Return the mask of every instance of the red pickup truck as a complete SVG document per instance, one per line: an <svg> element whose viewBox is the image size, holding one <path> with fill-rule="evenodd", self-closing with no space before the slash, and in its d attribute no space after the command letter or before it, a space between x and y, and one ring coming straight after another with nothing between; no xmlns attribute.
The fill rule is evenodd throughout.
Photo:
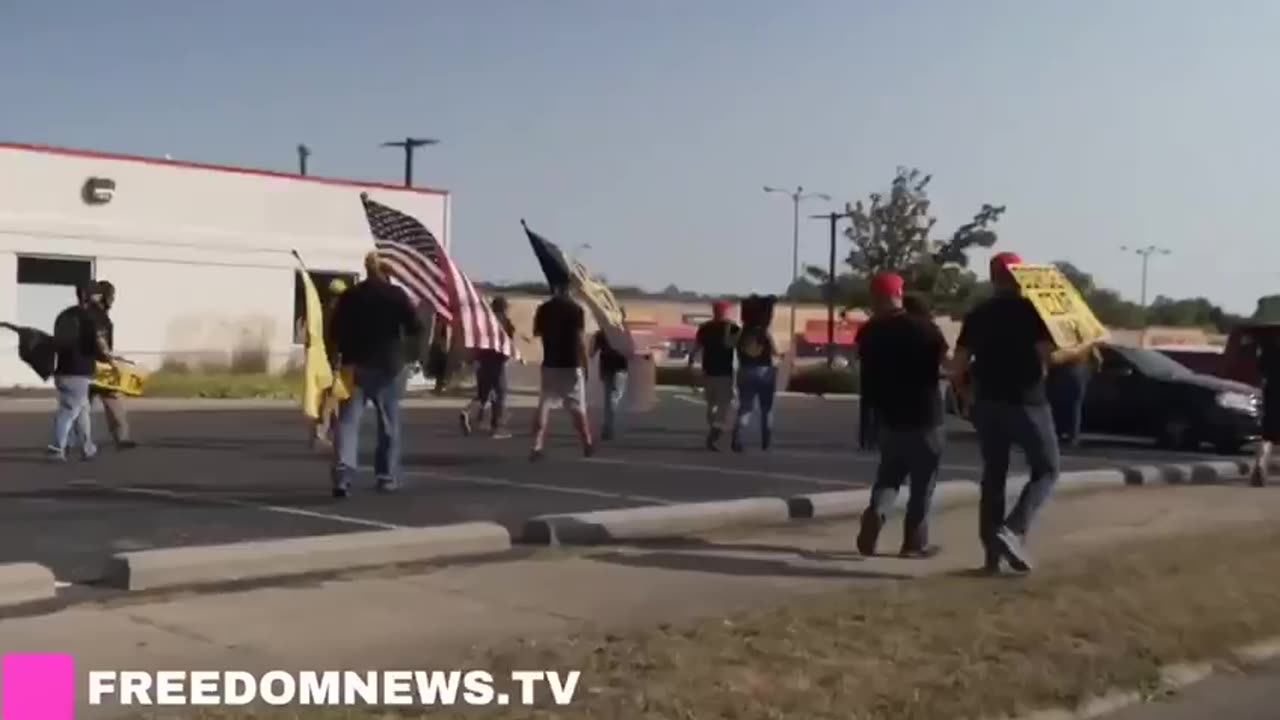
<svg viewBox="0 0 1280 720"><path fill-rule="evenodd" d="M1256 350L1257 338L1265 336L1280 336L1280 323L1248 323L1233 327L1224 350L1170 346L1152 348L1198 373L1212 375L1258 387L1261 383L1256 360Z"/></svg>

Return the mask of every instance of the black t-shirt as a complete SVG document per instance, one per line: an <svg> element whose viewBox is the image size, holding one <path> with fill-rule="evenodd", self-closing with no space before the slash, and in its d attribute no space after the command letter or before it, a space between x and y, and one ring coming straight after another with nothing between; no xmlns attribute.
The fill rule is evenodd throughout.
<svg viewBox="0 0 1280 720"><path fill-rule="evenodd" d="M1047 402L1045 390L1045 367L1037 346L1042 342L1052 342L1051 336L1033 305L1025 298L1017 295L999 294L982 302L965 317L957 343L958 347L967 349L972 357L972 374L977 398L1012 404L1041 405Z"/></svg>
<svg viewBox="0 0 1280 720"><path fill-rule="evenodd" d="M600 353L600 370L603 375L614 375L627 371L628 366L627 357L613 349L609 342L606 334L602 329L595 333L593 345L595 352Z"/></svg>
<svg viewBox="0 0 1280 720"><path fill-rule="evenodd" d="M861 368L862 399L883 425L891 429L902 430L934 428L943 422L940 389L940 371L948 346L938 327L929 319L902 312L889 316L874 317L863 326L858 334L857 345Z"/></svg>
<svg viewBox="0 0 1280 720"><path fill-rule="evenodd" d="M541 338L543 349L543 366L550 368L580 368L585 328L585 314L582 308L570 298L562 296L555 296L541 304L536 310L534 318L534 334Z"/></svg>
<svg viewBox="0 0 1280 720"><path fill-rule="evenodd" d="M737 356L740 367L752 367L771 366L776 353L776 349L767 328L759 327L747 327L741 331L737 345Z"/></svg>
<svg viewBox="0 0 1280 720"><path fill-rule="evenodd" d="M734 368L734 357L738 336L742 329L737 324L727 320L711 320L700 324L696 334L696 343L701 348L702 360L702 368L705 375L719 377L732 376Z"/></svg>
<svg viewBox="0 0 1280 720"><path fill-rule="evenodd" d="M417 351L417 339L423 331L422 324L408 296L401 288L389 283L365 281L359 283L341 295L333 312L331 329L342 364L376 369L394 373L400 371Z"/></svg>
<svg viewBox="0 0 1280 720"><path fill-rule="evenodd" d="M57 349L54 376L90 377L94 375L96 363L100 356L97 343L99 330L93 312L79 305L68 307L57 316L54 327L54 341Z"/></svg>
<svg viewBox="0 0 1280 720"><path fill-rule="evenodd" d="M89 311L93 316L96 325L98 330L103 336L108 348L114 350L114 325L105 309L95 304L90 306Z"/></svg>

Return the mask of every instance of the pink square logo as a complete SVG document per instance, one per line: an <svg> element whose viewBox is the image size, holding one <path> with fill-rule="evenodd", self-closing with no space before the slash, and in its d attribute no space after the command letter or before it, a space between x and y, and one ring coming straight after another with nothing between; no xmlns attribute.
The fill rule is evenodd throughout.
<svg viewBox="0 0 1280 720"><path fill-rule="evenodd" d="M0 717L4 720L74 720L76 701L76 679L74 658L69 654L6 654L0 664Z"/></svg>

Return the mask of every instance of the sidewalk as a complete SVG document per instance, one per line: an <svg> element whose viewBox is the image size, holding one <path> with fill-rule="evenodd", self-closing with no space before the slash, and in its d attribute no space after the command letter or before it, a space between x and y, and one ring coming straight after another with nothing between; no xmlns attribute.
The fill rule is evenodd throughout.
<svg viewBox="0 0 1280 720"><path fill-rule="evenodd" d="M980 563L974 507L962 507L936 516L931 532L945 551L931 560L902 560L892 556L864 559L851 551L854 528L850 522L770 529L731 535L716 535L641 547L611 547L580 551L542 550L523 557L484 564L451 566L404 576L376 571L323 582L217 594L192 594L83 604L44 616L0 620L0 645L8 652L66 652L75 655L79 668L182 669L271 669L445 667L474 653L474 649L518 638L557 638L588 628L624 629L779 604L799 595L974 567ZM1280 492L1229 486L1188 486L1129 489L1059 497L1047 507L1031 545L1043 563L1070 554L1104 549L1109 543L1135 538L1151 538L1264 520L1280 520ZM897 520L882 539L882 551L895 551L899 542Z"/></svg>

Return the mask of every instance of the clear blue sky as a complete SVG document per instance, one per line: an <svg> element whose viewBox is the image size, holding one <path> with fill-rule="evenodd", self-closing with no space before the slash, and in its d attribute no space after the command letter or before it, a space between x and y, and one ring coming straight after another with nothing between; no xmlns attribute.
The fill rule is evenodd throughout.
<svg viewBox="0 0 1280 720"><path fill-rule="evenodd" d="M416 179L454 191L457 255L474 278L536 279L538 269L518 229L520 216L564 247L590 242L587 263L616 282L722 291L780 291L790 278L789 201L762 193L762 184L803 185L845 200L882 188L900 163L932 171L940 229L950 230L984 201L1008 204L1000 244L1038 262L1067 258L1136 300L1140 265L1118 245L1157 243L1175 252L1153 261L1150 294L1206 295L1236 311L1250 311L1258 295L1280 291L1280 248L1274 234L1280 116L1280 1L1096 0L882 0L702 0L698 2L599 0L229 0L217 3L164 0L0 0L0 138L290 170L298 141L311 145L313 173L397 182L402 158L376 143L408 134L440 137L444 144L421 152ZM811 220L803 225L802 259L824 262L826 226Z"/></svg>

